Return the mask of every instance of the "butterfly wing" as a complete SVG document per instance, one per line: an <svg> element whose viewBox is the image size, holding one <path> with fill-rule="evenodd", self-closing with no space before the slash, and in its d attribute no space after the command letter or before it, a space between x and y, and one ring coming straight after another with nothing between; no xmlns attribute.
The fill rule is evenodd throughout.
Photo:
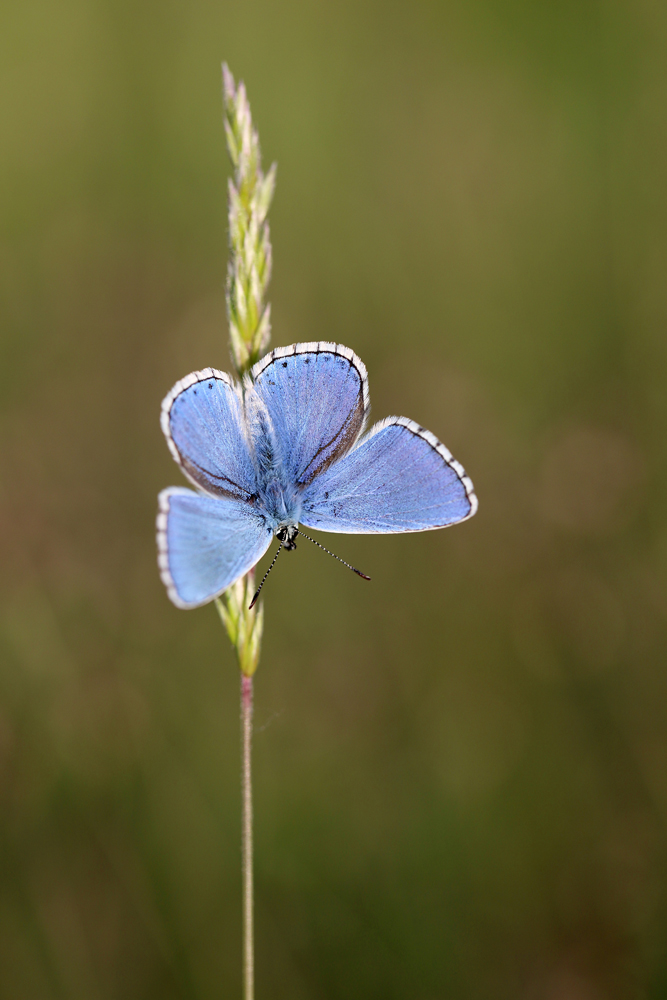
<svg viewBox="0 0 667 1000"><path fill-rule="evenodd" d="M268 548L272 538L272 532L264 519L245 502L232 498L199 495L188 489L170 488L159 493L159 509L157 521L158 562L162 579L174 604L180 608L193 608L208 602L221 593L255 565Z"/></svg>
<svg viewBox="0 0 667 1000"><path fill-rule="evenodd" d="M256 491L256 475L244 429L243 406L240 395L229 376L222 372L209 368L191 374L177 383L162 403L161 425L173 456L187 477L196 485L208 493L216 496L248 500Z"/></svg>
<svg viewBox="0 0 667 1000"><path fill-rule="evenodd" d="M249 425L257 425L262 417L253 420L251 409L253 397L269 416L274 440L280 451L280 459L292 482L300 486L310 483L352 447L360 434L368 411L368 386L365 366L350 348L330 343L320 342L293 345L276 349L255 365L251 372L253 388L246 393Z"/></svg>
<svg viewBox="0 0 667 1000"><path fill-rule="evenodd" d="M352 451L327 469L305 489L302 498L301 522L306 526L334 532L359 533L385 533L419 531L443 527L470 518L478 507L472 484L461 466L435 436L407 418L391 417L376 425Z"/></svg>

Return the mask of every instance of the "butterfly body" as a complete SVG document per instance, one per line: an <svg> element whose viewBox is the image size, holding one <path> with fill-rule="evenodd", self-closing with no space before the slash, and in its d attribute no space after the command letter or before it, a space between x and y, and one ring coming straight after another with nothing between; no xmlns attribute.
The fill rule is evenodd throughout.
<svg viewBox="0 0 667 1000"><path fill-rule="evenodd" d="M272 474L265 478L259 473L258 477L257 494L258 498L256 504L258 510L265 519L267 524L276 535L280 529L295 526L299 523L301 511L301 504L300 491L287 478L284 474Z"/></svg>
<svg viewBox="0 0 667 1000"><path fill-rule="evenodd" d="M225 373L210 369L194 373L177 383L162 404L162 427L173 456L198 491L170 488L159 495L158 531L159 567L173 603L186 609L206 603L226 589L261 558L275 534L287 549L294 548L299 524L328 531L355 533L386 533L429 530L462 521L474 514L478 503L466 473L434 435L405 417L389 417L362 435L369 410L368 385L365 366L349 347L322 342L277 348L258 363L240 386Z"/></svg>

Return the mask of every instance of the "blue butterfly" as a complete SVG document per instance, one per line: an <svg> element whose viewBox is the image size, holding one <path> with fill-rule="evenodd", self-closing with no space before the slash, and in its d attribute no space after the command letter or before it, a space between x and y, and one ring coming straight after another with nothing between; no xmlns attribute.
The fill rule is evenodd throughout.
<svg viewBox="0 0 667 1000"><path fill-rule="evenodd" d="M444 527L471 517L477 510L477 498L463 468L433 434L405 417L388 417L361 435L370 409L366 367L351 349L323 341L277 348L258 362L240 387L228 374L211 368L192 373L177 383L162 403L161 425L173 457L199 492L179 487L160 492L157 531L159 569L171 600L180 608L193 608L211 601L252 568L266 552L275 534L286 548L294 548L299 525L333 532L386 533L420 531Z"/></svg>

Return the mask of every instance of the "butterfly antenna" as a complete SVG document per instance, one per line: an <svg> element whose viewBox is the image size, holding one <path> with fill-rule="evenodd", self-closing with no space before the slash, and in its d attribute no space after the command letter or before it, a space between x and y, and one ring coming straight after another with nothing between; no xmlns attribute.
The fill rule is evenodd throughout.
<svg viewBox="0 0 667 1000"><path fill-rule="evenodd" d="M283 542L280 540L280 545L256 592L249 606L249 610L253 608L259 596L261 590L278 557L283 547Z"/></svg>
<svg viewBox="0 0 667 1000"><path fill-rule="evenodd" d="M342 563L348 568L364 579L370 581L371 578L354 567L322 545L317 541L304 533L298 528L298 534L305 538Z"/></svg>

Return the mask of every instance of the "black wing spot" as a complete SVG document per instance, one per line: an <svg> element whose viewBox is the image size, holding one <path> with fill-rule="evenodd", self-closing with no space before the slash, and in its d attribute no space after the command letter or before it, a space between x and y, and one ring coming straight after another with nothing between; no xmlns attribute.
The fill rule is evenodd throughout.
<svg viewBox="0 0 667 1000"><path fill-rule="evenodd" d="M197 390L195 387L194 392L195 396L197 394Z"/></svg>
<svg viewBox="0 0 667 1000"><path fill-rule="evenodd" d="M304 363L307 364L310 362L310 358L308 357L307 356L304 360Z"/></svg>
<svg viewBox="0 0 667 1000"><path fill-rule="evenodd" d="M324 498L327 499L329 498L329 493L327 490L324 494Z"/></svg>
<svg viewBox="0 0 667 1000"><path fill-rule="evenodd" d="M208 388L211 389L213 388L213 383L211 382L208 383Z"/></svg>
<svg viewBox="0 0 667 1000"><path fill-rule="evenodd" d="M282 364L283 368L286 368L287 366L287 362L283 362Z"/></svg>

